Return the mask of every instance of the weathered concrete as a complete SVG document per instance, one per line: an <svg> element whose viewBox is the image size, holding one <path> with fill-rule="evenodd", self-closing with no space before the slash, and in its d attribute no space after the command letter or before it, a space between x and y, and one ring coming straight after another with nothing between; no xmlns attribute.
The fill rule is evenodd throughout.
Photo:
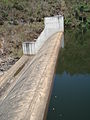
<svg viewBox="0 0 90 120"><path fill-rule="evenodd" d="M35 56L27 56L23 55L9 70L0 78L0 105L2 102L11 90L18 80L21 74L22 75L24 72L27 65L28 67L28 60L30 62L33 58Z"/></svg>
<svg viewBox="0 0 90 120"><path fill-rule="evenodd" d="M52 37L48 39L42 47L37 54L32 60L28 61L28 65L24 68L23 69L24 72L23 72L18 76L16 84L15 83L13 87L8 93L3 100L3 101L0 102L0 120L43 120L44 115L46 107L46 106L50 92L51 86L53 81L53 77L56 63L60 47L61 47L61 43L62 35L64 33L57 33L52 36Z"/></svg>
<svg viewBox="0 0 90 120"><path fill-rule="evenodd" d="M8 78L11 79L19 68L28 61L29 57L30 56L27 56L23 55L16 63L16 64L11 67L1 78L0 76L0 88L2 84L7 81Z"/></svg>
<svg viewBox="0 0 90 120"><path fill-rule="evenodd" d="M23 46L23 54L29 55L28 54L32 55L36 54L45 42L46 40L47 42L47 38L48 39L54 34L58 32L64 32L64 17L61 15L56 15L58 16L49 17L45 17L44 22L45 27L43 31L42 31L40 35L36 40L37 41L31 42L24 42L22 46Z"/></svg>

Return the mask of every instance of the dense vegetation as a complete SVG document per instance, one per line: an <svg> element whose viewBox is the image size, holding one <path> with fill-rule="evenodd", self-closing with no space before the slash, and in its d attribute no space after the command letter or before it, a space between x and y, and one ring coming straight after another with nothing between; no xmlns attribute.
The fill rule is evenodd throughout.
<svg viewBox="0 0 90 120"><path fill-rule="evenodd" d="M90 28L90 1L88 0L71 0L71 2L68 0L66 0L66 4L68 9L69 14L66 18L65 21L66 25L70 26L71 25L73 27L77 26L81 28L84 28L82 27L86 28Z"/></svg>
<svg viewBox="0 0 90 120"><path fill-rule="evenodd" d="M0 0L0 40L1 42L3 37L5 43L4 54L7 54L17 56L21 56L22 54L21 45L22 47L22 41L33 41L31 40L36 39L41 32L44 26L43 21L44 17L47 16L52 16L61 12L60 0L53 0L55 1L50 0L46 1L47 0ZM17 52L18 51L20 52Z"/></svg>
<svg viewBox="0 0 90 120"><path fill-rule="evenodd" d="M55 1L50 0L46 1L47 0L1 0L0 5L0 16L2 23L1 23L2 25L4 21L8 21L9 23L17 25L20 22L30 22L28 23L36 22L40 22L44 20L42 19L46 16L52 16L56 14L60 13L61 9L61 4L60 0L53 0Z"/></svg>
<svg viewBox="0 0 90 120"><path fill-rule="evenodd" d="M88 0L0 0L0 40L1 42L3 38L4 39L5 45L5 50L4 48L5 53L6 55L6 53L10 55L14 54L15 56L19 56L22 54L21 49L22 41L31 41L34 39L36 39L42 30L44 26L43 21L45 16L53 16L59 14L63 14L65 18L65 27L69 27L74 28L78 26L80 29L83 28L89 29L90 27L90 1ZM20 52L17 52L18 51Z"/></svg>
<svg viewBox="0 0 90 120"><path fill-rule="evenodd" d="M72 27L76 26L85 27L89 27L90 25L90 1L88 0L52 0L54 1L50 0L1 0L0 3L0 23L1 25L4 24L5 21L8 21L9 24L19 25L18 24L23 22L25 23L42 22L44 17L47 16L51 16L59 14L62 12L64 14L65 18L65 25L68 26L72 26Z"/></svg>

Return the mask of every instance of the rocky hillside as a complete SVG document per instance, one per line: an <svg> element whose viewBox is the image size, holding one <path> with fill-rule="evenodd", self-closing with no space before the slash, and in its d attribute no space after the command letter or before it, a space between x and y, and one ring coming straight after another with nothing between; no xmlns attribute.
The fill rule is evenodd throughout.
<svg viewBox="0 0 90 120"><path fill-rule="evenodd" d="M88 0L53 0L55 1L49 0L0 0L0 41L4 41L4 44L9 46L8 47L9 48L8 50L6 46L4 46L4 51L7 53L12 54L14 50L14 54L16 55L17 53L16 49L19 48L21 49L21 45L22 41L32 40L38 36L42 30L43 28L43 20L45 16L53 16L59 14L64 14L65 18L65 27L74 27L78 26L85 27L89 27L90 25L90 1ZM18 53L19 55L22 53Z"/></svg>
<svg viewBox="0 0 90 120"><path fill-rule="evenodd" d="M22 41L33 40L33 39L38 37L43 28L43 20L45 16L52 16L56 14L60 14L61 8L60 0L54 0L56 1L48 0L49 1L41 0L1 0L0 3L0 41L3 41L4 39L4 50L6 55L6 53L13 54L13 52L16 56L17 52L16 48L20 49L19 48L21 49L21 45ZM7 47L8 45L8 49Z"/></svg>
<svg viewBox="0 0 90 120"><path fill-rule="evenodd" d="M0 10L1 24L4 24L4 21L8 21L9 24L19 25L17 24L22 23L28 23L37 22L41 22L45 16L52 16L52 15L60 13L61 4L60 0L53 0L55 1L49 0L1 0L0 3Z"/></svg>
<svg viewBox="0 0 90 120"><path fill-rule="evenodd" d="M16 61L17 60L22 56L22 42L25 41L31 41L37 38L38 36L41 32L44 26L43 21L44 17L47 16L51 16L55 15L60 14L61 8L61 4L60 0L53 0L55 1L50 0L46 1L47 0L0 0L0 71L2 71L2 72L10 68Z"/></svg>
<svg viewBox="0 0 90 120"><path fill-rule="evenodd" d="M45 16L53 16L59 14L63 14L65 18L65 27L80 27L89 28L90 26L90 1L88 0L0 0L0 59L1 59L0 61L3 61L3 57L7 62L9 57L11 60L16 58L20 58L22 55L22 49L21 49L23 40L24 41L31 41L37 38L38 36L41 32L44 26L43 21ZM0 62L0 67L1 69L2 62ZM3 48L3 52L2 50ZM5 63L6 65L6 62Z"/></svg>

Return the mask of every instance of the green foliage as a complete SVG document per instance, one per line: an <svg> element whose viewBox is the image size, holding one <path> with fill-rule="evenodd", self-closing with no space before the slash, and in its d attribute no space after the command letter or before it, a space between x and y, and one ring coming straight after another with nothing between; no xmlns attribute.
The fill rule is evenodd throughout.
<svg viewBox="0 0 90 120"><path fill-rule="evenodd" d="M49 0L48 1L42 0L1 0L0 3L1 4L0 7L0 11L2 11L2 10L3 8L6 12L7 10L7 15L3 14L5 15L2 15L2 12L0 13L0 17L1 15L3 19L4 16L8 18L6 19L9 20L12 18L14 18L20 21L20 19L24 18L24 19L27 23L28 21L31 22L40 22L42 21L43 23L43 18L46 16L53 16L60 13L61 6L60 5L60 1L58 0L53 0L55 1Z"/></svg>
<svg viewBox="0 0 90 120"><path fill-rule="evenodd" d="M74 12L74 17L76 18L73 18L75 22L79 23L78 22L80 23L78 24L76 25L79 25L80 28L86 27L84 28L89 28L88 19L90 15L90 4L82 1L80 2L77 4L77 2L74 6L73 4L72 11L73 12L72 15ZM73 22L73 21L72 20L72 22ZM77 23L75 23L75 24L76 24Z"/></svg>
<svg viewBox="0 0 90 120"><path fill-rule="evenodd" d="M20 3L16 2L13 4L13 8L17 8L15 9L22 11L20 10L24 10L24 8L23 4L18 4Z"/></svg>
<svg viewBox="0 0 90 120"><path fill-rule="evenodd" d="M0 3L0 17L4 20L9 21L9 23L12 21L10 21L13 17L14 21L22 21L31 23L36 22L43 22L44 17L47 16L53 16L61 13L61 11L65 12L63 13L65 17L65 26L75 26L79 25L83 26L80 24L86 24L86 26L89 26L88 18L89 20L88 16L90 16L90 4L89 4L90 2L84 2L83 0L77 1L79 0L65 0L65 4L61 4L61 1L59 0L46 0L48 1L44 0L1 0ZM65 5L66 3L66 7Z"/></svg>
<svg viewBox="0 0 90 120"><path fill-rule="evenodd" d="M84 3L82 3L78 6L78 10L81 12L89 12L90 10L90 6Z"/></svg>
<svg viewBox="0 0 90 120"><path fill-rule="evenodd" d="M64 20L65 24L65 26L68 26L68 28L71 24L72 23L70 18L65 18L65 22Z"/></svg>
<svg viewBox="0 0 90 120"><path fill-rule="evenodd" d="M8 3L8 0L2 0L6 3Z"/></svg>

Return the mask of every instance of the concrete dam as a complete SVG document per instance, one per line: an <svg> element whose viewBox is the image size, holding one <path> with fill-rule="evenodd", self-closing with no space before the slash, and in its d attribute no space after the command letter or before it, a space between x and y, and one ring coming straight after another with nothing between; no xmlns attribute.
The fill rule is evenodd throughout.
<svg viewBox="0 0 90 120"><path fill-rule="evenodd" d="M15 64L15 65L10 68L0 79L0 120L41 120L45 119L45 115L47 111L48 106L48 102L49 100L52 87L54 74L59 52L61 47L64 47L64 19L62 15L51 17L46 17L45 20L45 27L44 29L38 38L38 39L33 42L24 42L23 45L23 54L24 54Z"/></svg>

